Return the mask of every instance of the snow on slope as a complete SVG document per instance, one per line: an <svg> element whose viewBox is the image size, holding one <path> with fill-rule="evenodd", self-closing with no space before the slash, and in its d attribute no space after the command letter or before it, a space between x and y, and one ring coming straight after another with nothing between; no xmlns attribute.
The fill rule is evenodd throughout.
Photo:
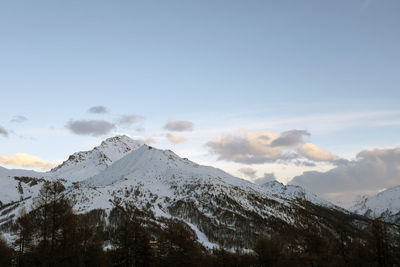
<svg viewBox="0 0 400 267"><path fill-rule="evenodd" d="M9 221L16 217L24 207L27 207L27 211L31 207L33 199L38 193L45 180L45 174L38 172L26 170L12 169L7 169L0 166L0 225Z"/></svg>
<svg viewBox="0 0 400 267"><path fill-rule="evenodd" d="M169 150L160 150L143 144L140 148L116 162L106 170L98 175L87 180L87 182L97 186L102 186L109 185L122 180L126 176L137 178L139 180L143 181L143 179L158 180L167 178L174 179L174 176L181 176L181 181L183 182L200 177L215 177L218 179L235 186L255 186L248 181L234 177L219 169L207 166L202 166L186 159L181 158L173 152Z"/></svg>
<svg viewBox="0 0 400 267"><path fill-rule="evenodd" d="M34 186L27 186L26 183L21 183L22 190L19 187L20 181L13 177L33 177L38 178L43 177L43 173L27 170L11 169L7 169L0 166L0 206L3 205L18 201L22 198L28 197L35 193L38 189ZM23 191L21 193L18 191Z"/></svg>
<svg viewBox="0 0 400 267"><path fill-rule="evenodd" d="M379 193L375 195L364 199L349 209L358 214L364 215L373 218L382 217L386 220L392 222L399 220L400 216L400 186L396 186L388 189Z"/></svg>
<svg viewBox="0 0 400 267"><path fill-rule="evenodd" d="M299 186L293 185L286 185L286 186L281 183L277 181L271 181L261 185L261 187L269 193L278 197L285 198L289 200L293 200L300 199L305 200L317 205L339 210L344 211L345 210L335 205L328 201L321 198Z"/></svg>
<svg viewBox="0 0 400 267"><path fill-rule="evenodd" d="M100 145L89 151L76 152L60 165L49 172L49 175L59 178L63 178L71 182L75 182L83 180L93 176L103 171L114 162L118 160L130 152L140 147L141 143L130 138L124 135L106 139Z"/></svg>

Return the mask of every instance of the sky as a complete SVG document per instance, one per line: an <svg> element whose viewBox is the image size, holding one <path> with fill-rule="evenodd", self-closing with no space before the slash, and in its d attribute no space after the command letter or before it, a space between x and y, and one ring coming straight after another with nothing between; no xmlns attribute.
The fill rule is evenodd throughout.
<svg viewBox="0 0 400 267"><path fill-rule="evenodd" d="M107 137L122 134L145 141L158 148L169 149L198 163L218 167L238 177L258 182L273 180L301 185L327 199L345 206L361 195L369 195L392 186L400 185L400 30L400 2L396 0L280 1L169 1L74 1L21 1L0 1L0 167L46 170L68 158L73 152L91 149Z"/></svg>

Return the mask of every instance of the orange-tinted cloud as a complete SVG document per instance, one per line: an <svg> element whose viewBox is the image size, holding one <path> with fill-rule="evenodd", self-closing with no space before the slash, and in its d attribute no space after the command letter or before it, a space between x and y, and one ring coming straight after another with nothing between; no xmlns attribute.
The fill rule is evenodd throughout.
<svg viewBox="0 0 400 267"><path fill-rule="evenodd" d="M186 138L177 135L172 133L168 133L167 136L168 139L171 143L176 144L181 143L186 141Z"/></svg>
<svg viewBox="0 0 400 267"><path fill-rule="evenodd" d="M58 163L54 163L48 162L37 156L31 155L24 153L18 153L13 155L7 156L0 156L0 162L1 164L17 166L24 167L28 167L46 169L50 169L60 164Z"/></svg>
<svg viewBox="0 0 400 267"><path fill-rule="evenodd" d="M303 143L298 149L299 154L309 159L316 161L332 161L334 158L333 154L312 143Z"/></svg>

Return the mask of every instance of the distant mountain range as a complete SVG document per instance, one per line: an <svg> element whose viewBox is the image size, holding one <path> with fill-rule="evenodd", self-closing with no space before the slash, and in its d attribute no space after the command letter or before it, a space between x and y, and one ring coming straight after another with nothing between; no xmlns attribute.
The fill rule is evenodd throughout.
<svg viewBox="0 0 400 267"><path fill-rule="evenodd" d="M262 234L281 233L295 233L311 222L319 231L332 233L341 229L348 231L358 231L369 222L367 218L348 211L336 206L297 186L287 186L275 181L259 185L232 176L219 169L199 165L185 158L181 158L170 150L160 150L124 136L117 136L105 140L98 146L89 151L75 153L60 165L46 173L22 170L11 170L0 167L0 229L7 229L7 225L17 218L23 209L29 210L43 183L49 181L60 180L66 188L65 192L75 203L74 208L76 212L83 213L96 209L103 209L108 215L113 206L112 202L116 200L134 205L138 208L150 212L156 221L165 218L175 218L184 222L194 230L200 243L207 247L221 246L227 248L250 248L257 237ZM384 199L379 195L356 205L352 211L367 216L383 211L391 220L399 212L399 187L385 194ZM396 213L387 213L387 208Z"/></svg>
<svg viewBox="0 0 400 267"><path fill-rule="evenodd" d="M380 218L388 222L400 224L400 186L396 186L388 189L377 194L373 196L364 198L360 201L350 208L351 211L371 218Z"/></svg>

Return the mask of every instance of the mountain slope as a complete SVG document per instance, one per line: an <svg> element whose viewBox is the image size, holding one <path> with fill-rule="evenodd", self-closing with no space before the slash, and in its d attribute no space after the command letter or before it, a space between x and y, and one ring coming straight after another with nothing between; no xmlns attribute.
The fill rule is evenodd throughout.
<svg viewBox="0 0 400 267"><path fill-rule="evenodd" d="M38 180L43 177L43 173L28 170L8 169L1 167L0 168L0 206L10 203L18 201L22 198L28 197L34 194L38 190L32 189L37 187L33 180L37 179ZM29 181L23 178L31 177L33 178ZM29 186L30 183L33 186Z"/></svg>
<svg viewBox="0 0 400 267"><path fill-rule="evenodd" d="M37 196L40 189L44 182L46 181L44 173L26 170L8 169L0 167L0 233L4 224L8 224L19 215L21 210L25 207L29 209L35 196Z"/></svg>
<svg viewBox="0 0 400 267"><path fill-rule="evenodd" d="M356 213L372 218L382 217L386 221L394 223L400 223L400 186L396 186L388 189L377 194L373 196L365 198L352 207L350 210Z"/></svg>

